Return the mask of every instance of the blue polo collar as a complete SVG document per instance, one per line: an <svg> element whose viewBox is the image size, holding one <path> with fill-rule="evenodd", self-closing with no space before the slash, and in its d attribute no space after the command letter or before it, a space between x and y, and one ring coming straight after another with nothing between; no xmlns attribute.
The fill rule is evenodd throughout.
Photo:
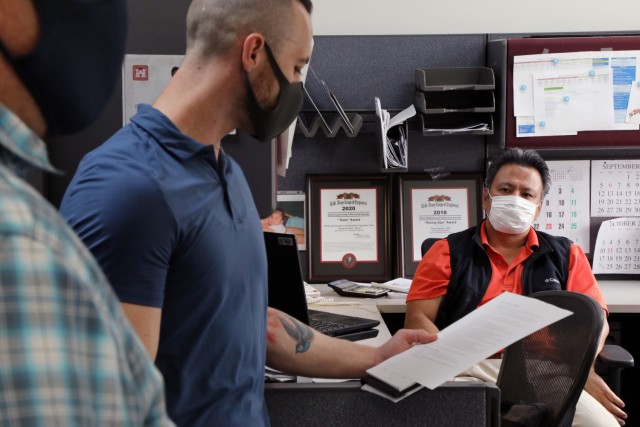
<svg viewBox="0 0 640 427"><path fill-rule="evenodd" d="M170 119L160 111L148 104L139 104L137 114L132 117L131 121L143 129L165 149L178 159L183 160L202 155L213 156L213 146L203 144L193 139L182 133Z"/></svg>

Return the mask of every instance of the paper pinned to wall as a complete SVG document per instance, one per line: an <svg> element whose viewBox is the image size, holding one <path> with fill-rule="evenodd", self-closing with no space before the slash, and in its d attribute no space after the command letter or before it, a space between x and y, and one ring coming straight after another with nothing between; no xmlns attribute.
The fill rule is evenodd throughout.
<svg viewBox="0 0 640 427"><path fill-rule="evenodd" d="M124 59L122 71L123 91L123 125L126 125L131 117L136 114L138 105L142 103L149 104L153 103L183 62L184 55L149 55L127 54Z"/></svg>

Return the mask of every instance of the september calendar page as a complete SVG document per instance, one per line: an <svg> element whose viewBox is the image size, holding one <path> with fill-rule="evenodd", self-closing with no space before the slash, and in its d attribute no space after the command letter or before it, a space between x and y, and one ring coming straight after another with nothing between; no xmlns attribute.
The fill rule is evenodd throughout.
<svg viewBox="0 0 640 427"><path fill-rule="evenodd" d="M598 161L594 160L591 164L592 172L592 188L591 217L607 217L640 216L640 160L606 160Z"/></svg>

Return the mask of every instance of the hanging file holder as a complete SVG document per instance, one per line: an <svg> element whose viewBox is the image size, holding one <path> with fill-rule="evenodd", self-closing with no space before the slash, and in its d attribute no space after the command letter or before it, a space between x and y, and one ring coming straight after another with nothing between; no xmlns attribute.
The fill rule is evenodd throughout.
<svg viewBox="0 0 640 427"><path fill-rule="evenodd" d="M380 101L376 96L375 102L377 121L378 122L377 131L378 140L380 144L380 163L381 171L386 172L404 172L408 171L408 125L407 120L411 117L415 115L415 108L413 105L397 114L392 118L387 110L382 109Z"/></svg>

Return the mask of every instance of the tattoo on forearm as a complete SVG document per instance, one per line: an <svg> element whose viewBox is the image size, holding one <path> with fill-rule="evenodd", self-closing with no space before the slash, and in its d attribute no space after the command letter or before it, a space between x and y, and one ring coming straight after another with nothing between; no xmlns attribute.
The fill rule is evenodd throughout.
<svg viewBox="0 0 640 427"><path fill-rule="evenodd" d="M289 316L278 316L278 317L288 335L294 339L296 343L296 353L301 353L305 352L309 349L314 337L313 330L308 326Z"/></svg>

